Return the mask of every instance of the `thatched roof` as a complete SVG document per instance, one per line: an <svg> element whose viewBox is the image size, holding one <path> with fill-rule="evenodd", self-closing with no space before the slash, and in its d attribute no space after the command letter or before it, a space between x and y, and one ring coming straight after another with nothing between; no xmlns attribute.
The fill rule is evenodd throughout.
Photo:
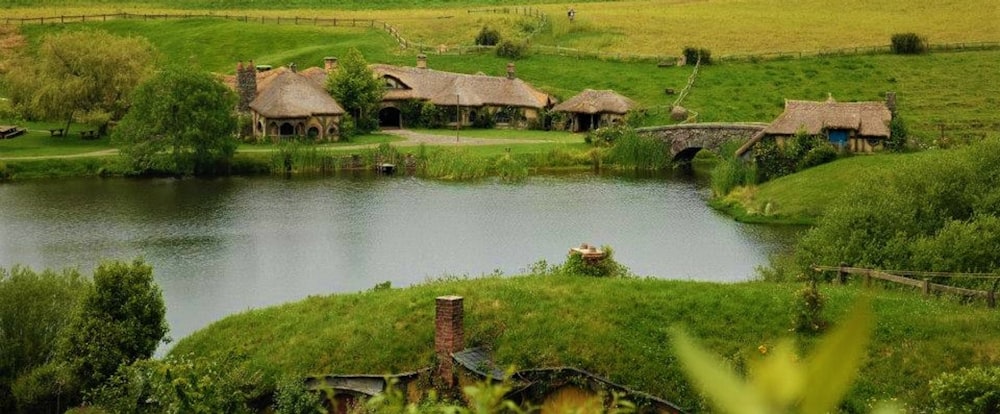
<svg viewBox="0 0 1000 414"><path fill-rule="evenodd" d="M275 74L262 79L258 76L258 95L250 104L251 109L268 118L305 118L310 116L333 115L339 115L344 113L342 107L318 84L305 75L288 70L274 70Z"/></svg>
<svg viewBox="0 0 1000 414"><path fill-rule="evenodd" d="M398 100L415 99L428 101L436 105L455 106L456 100L460 106L510 106L542 109L552 103L552 98L546 93L539 91L520 79L481 75L472 75L439 71L424 68L408 67L380 64L370 66L380 77L392 77L406 87L399 89L388 89L383 100Z"/></svg>
<svg viewBox="0 0 1000 414"><path fill-rule="evenodd" d="M892 116L887 106L882 102L859 102L839 103L831 99L824 102L786 100L784 112L765 129L765 133L771 135L794 135L799 129L804 129L806 133L814 135L819 134L828 129L844 129L857 131L858 136L888 138L890 134L889 126Z"/></svg>
<svg viewBox="0 0 1000 414"><path fill-rule="evenodd" d="M585 90L553 108L553 111L592 114L605 113L624 114L638 106L634 101L611 90L597 90L585 89Z"/></svg>

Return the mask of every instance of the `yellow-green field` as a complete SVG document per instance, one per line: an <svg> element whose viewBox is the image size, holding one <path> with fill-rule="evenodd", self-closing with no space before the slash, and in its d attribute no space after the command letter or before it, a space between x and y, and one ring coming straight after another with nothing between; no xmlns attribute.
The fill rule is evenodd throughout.
<svg viewBox="0 0 1000 414"><path fill-rule="evenodd" d="M941 0L933 2L902 0L869 1L787 0L645 0L637 1L550 4L534 6L548 14L550 26L530 40L533 45L560 46L610 54L676 56L685 45L709 48L716 56L753 53L799 52L886 45L894 32L915 32L924 36L933 44L990 41L1000 41L1000 3L987 0ZM190 12L262 16L377 19L397 27L407 40L434 46L454 47L471 44L476 33L485 25L496 27L508 38L521 38L529 31L534 19L517 14L469 13L482 7L460 7L340 11L332 7L283 10L199 10ZM95 2L90 7L21 7L4 10L4 17L29 17L128 12L133 13L176 13L188 11L135 5L129 2ZM576 10L576 22L569 23L565 11L571 7ZM523 7L509 7L510 12Z"/></svg>

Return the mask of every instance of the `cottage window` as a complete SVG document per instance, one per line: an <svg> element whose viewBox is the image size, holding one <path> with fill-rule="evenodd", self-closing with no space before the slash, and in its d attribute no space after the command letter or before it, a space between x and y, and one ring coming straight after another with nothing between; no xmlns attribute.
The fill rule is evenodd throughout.
<svg viewBox="0 0 1000 414"><path fill-rule="evenodd" d="M319 136L319 129L316 127L310 127L307 132L307 135L311 138L315 138Z"/></svg>
<svg viewBox="0 0 1000 414"><path fill-rule="evenodd" d="M279 134L283 136L287 136L294 135L295 133L295 127L290 123L286 122L281 124L279 130Z"/></svg>

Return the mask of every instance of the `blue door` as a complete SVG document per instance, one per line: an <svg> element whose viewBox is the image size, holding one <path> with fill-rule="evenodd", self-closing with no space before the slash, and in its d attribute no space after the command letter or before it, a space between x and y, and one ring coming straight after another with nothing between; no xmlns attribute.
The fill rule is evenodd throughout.
<svg viewBox="0 0 1000 414"><path fill-rule="evenodd" d="M849 135L847 130L828 130L828 136L831 143L832 144L841 148L847 145L848 134Z"/></svg>

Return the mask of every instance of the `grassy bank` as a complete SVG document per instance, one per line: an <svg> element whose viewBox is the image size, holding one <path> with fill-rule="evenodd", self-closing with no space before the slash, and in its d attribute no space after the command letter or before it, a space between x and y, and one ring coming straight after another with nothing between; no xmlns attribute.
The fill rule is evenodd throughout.
<svg viewBox="0 0 1000 414"><path fill-rule="evenodd" d="M537 276L509 278L501 277L436 282L409 288L307 298L303 301L228 317L178 342L171 353L209 357L234 352L242 357L241 367L264 372L264 388L281 376L332 373L386 373L407 371L430 365L433 359L433 305L435 296L457 294L466 297L466 344L492 348L497 364L522 368L569 365L587 369L617 382L667 398L689 408L701 404L679 369L669 342L669 329L681 325L738 370L744 370L748 362L761 358L758 345L772 346L789 332L791 298L800 285L763 283L722 284L644 279L607 279ZM996 362L1000 343L995 333L1000 314L980 306L966 306L939 299L925 300L913 292L879 291L874 302L877 325L867 362L846 403L854 410L863 409L870 399L898 398L914 407L927 405L927 381L941 372L975 364ZM862 291L856 287L822 286L829 299L826 315L835 321ZM804 338L802 353L809 347L810 338Z"/></svg>

